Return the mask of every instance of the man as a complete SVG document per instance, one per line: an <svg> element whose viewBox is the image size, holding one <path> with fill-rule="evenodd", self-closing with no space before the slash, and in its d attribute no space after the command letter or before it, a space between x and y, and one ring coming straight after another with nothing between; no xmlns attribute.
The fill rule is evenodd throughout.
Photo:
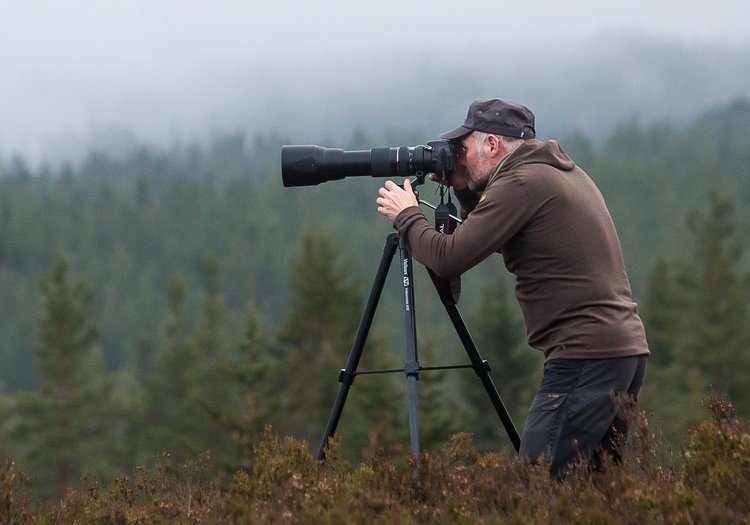
<svg viewBox="0 0 750 525"><path fill-rule="evenodd" d="M593 468L600 466L606 455L619 464L621 447L628 430L628 419L621 404L623 398L636 399L643 382L649 352L643 327L632 299L617 233L602 196L588 175L574 163L555 141L542 142L535 139L534 115L527 107L508 101L493 99L472 102L463 125L440 136L457 144L457 166L449 181L462 206L463 223L451 236L437 232L421 212L408 179L402 189L390 180L379 190L378 211L393 222L410 247L413 256L443 278L460 275L496 251L502 254L506 268L516 276L516 296L524 316L529 345L545 353L543 380L533 400L521 439L520 456L532 462L547 457L552 479L562 478L568 466L583 456Z"/></svg>

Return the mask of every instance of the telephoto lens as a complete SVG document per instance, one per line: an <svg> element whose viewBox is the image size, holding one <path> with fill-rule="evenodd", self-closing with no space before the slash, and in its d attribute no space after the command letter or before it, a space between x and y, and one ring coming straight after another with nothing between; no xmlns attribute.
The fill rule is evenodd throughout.
<svg viewBox="0 0 750 525"><path fill-rule="evenodd" d="M342 149L308 145L286 145L282 147L282 179L285 187L308 186L315 185L332 180L337 180L350 176L393 177L406 177L430 173L449 174L455 167L455 152L454 145L447 141L434 141L424 145L411 147L375 148L367 150L346 151Z"/></svg>

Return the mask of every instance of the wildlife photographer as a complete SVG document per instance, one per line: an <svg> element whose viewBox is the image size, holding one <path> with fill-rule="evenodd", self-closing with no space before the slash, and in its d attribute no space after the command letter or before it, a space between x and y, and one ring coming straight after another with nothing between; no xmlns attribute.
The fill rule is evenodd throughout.
<svg viewBox="0 0 750 525"><path fill-rule="evenodd" d="M622 461L621 449L628 431L628 410L623 409L623 399L632 399L633 406L644 380L649 351L642 322L633 301L617 233L602 196L590 177L569 158L556 141L536 140L534 114L525 106L504 100L492 99L472 102L463 125L440 136L456 144L457 166L448 181L461 205L463 223L450 236L436 231L421 211L408 178L402 188L389 179L379 191L378 212L393 221L401 237L408 243L412 256L443 278L461 275L496 251L502 254L506 268L516 276L516 296L524 317L529 346L544 352L544 376L532 402L521 439L520 456L528 461L549 460L551 478L561 479L570 465L583 457L593 469L600 468L608 458L617 464Z"/></svg>

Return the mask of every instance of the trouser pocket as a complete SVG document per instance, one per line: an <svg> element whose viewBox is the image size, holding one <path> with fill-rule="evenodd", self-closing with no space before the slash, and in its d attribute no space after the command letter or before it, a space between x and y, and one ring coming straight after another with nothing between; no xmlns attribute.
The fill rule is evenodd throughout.
<svg viewBox="0 0 750 525"><path fill-rule="evenodd" d="M519 453L520 457L534 462L543 457L549 458L554 451L555 444L559 436L560 426L563 419L562 414L565 408L568 393L537 393L533 400L524 426Z"/></svg>

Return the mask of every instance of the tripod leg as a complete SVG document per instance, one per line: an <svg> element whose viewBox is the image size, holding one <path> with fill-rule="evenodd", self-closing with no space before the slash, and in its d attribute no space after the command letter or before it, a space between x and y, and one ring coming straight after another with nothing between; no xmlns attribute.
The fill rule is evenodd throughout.
<svg viewBox="0 0 750 525"><path fill-rule="evenodd" d="M489 374L489 364L482 359L454 302L444 300L443 304L464 347L471 362L472 367L480 379L517 453L520 447L520 437ZM437 276L433 272L428 271L437 289L438 286Z"/></svg>
<svg viewBox="0 0 750 525"><path fill-rule="evenodd" d="M406 373L411 447L413 458L417 459L420 452L417 411L416 383L419 379L419 365L417 347L415 307L412 267L412 259L403 239L399 240L399 245L402 267L402 272L404 292L404 311L406 346L406 355L404 369Z"/></svg>
<svg viewBox="0 0 750 525"><path fill-rule="evenodd" d="M404 311L406 346L406 353L404 371L406 375L411 449L414 462L413 469L413 476L415 480L419 480L419 464L418 460L420 452L417 410L417 398L416 383L419 379L419 364L417 348L415 304L413 284L412 259L404 240L400 238L399 245L402 267L402 272L404 292Z"/></svg>
<svg viewBox="0 0 750 525"><path fill-rule="evenodd" d="M325 460L325 449L329 440L334 434L341 416L348 393L356 375L356 370L373 321L374 316L395 251L398 244L398 235L394 233L387 237L380 262L374 282L371 288L367 303L347 362L346 368L341 370L339 376L340 387L329 417L325 432L317 454L317 460Z"/></svg>

